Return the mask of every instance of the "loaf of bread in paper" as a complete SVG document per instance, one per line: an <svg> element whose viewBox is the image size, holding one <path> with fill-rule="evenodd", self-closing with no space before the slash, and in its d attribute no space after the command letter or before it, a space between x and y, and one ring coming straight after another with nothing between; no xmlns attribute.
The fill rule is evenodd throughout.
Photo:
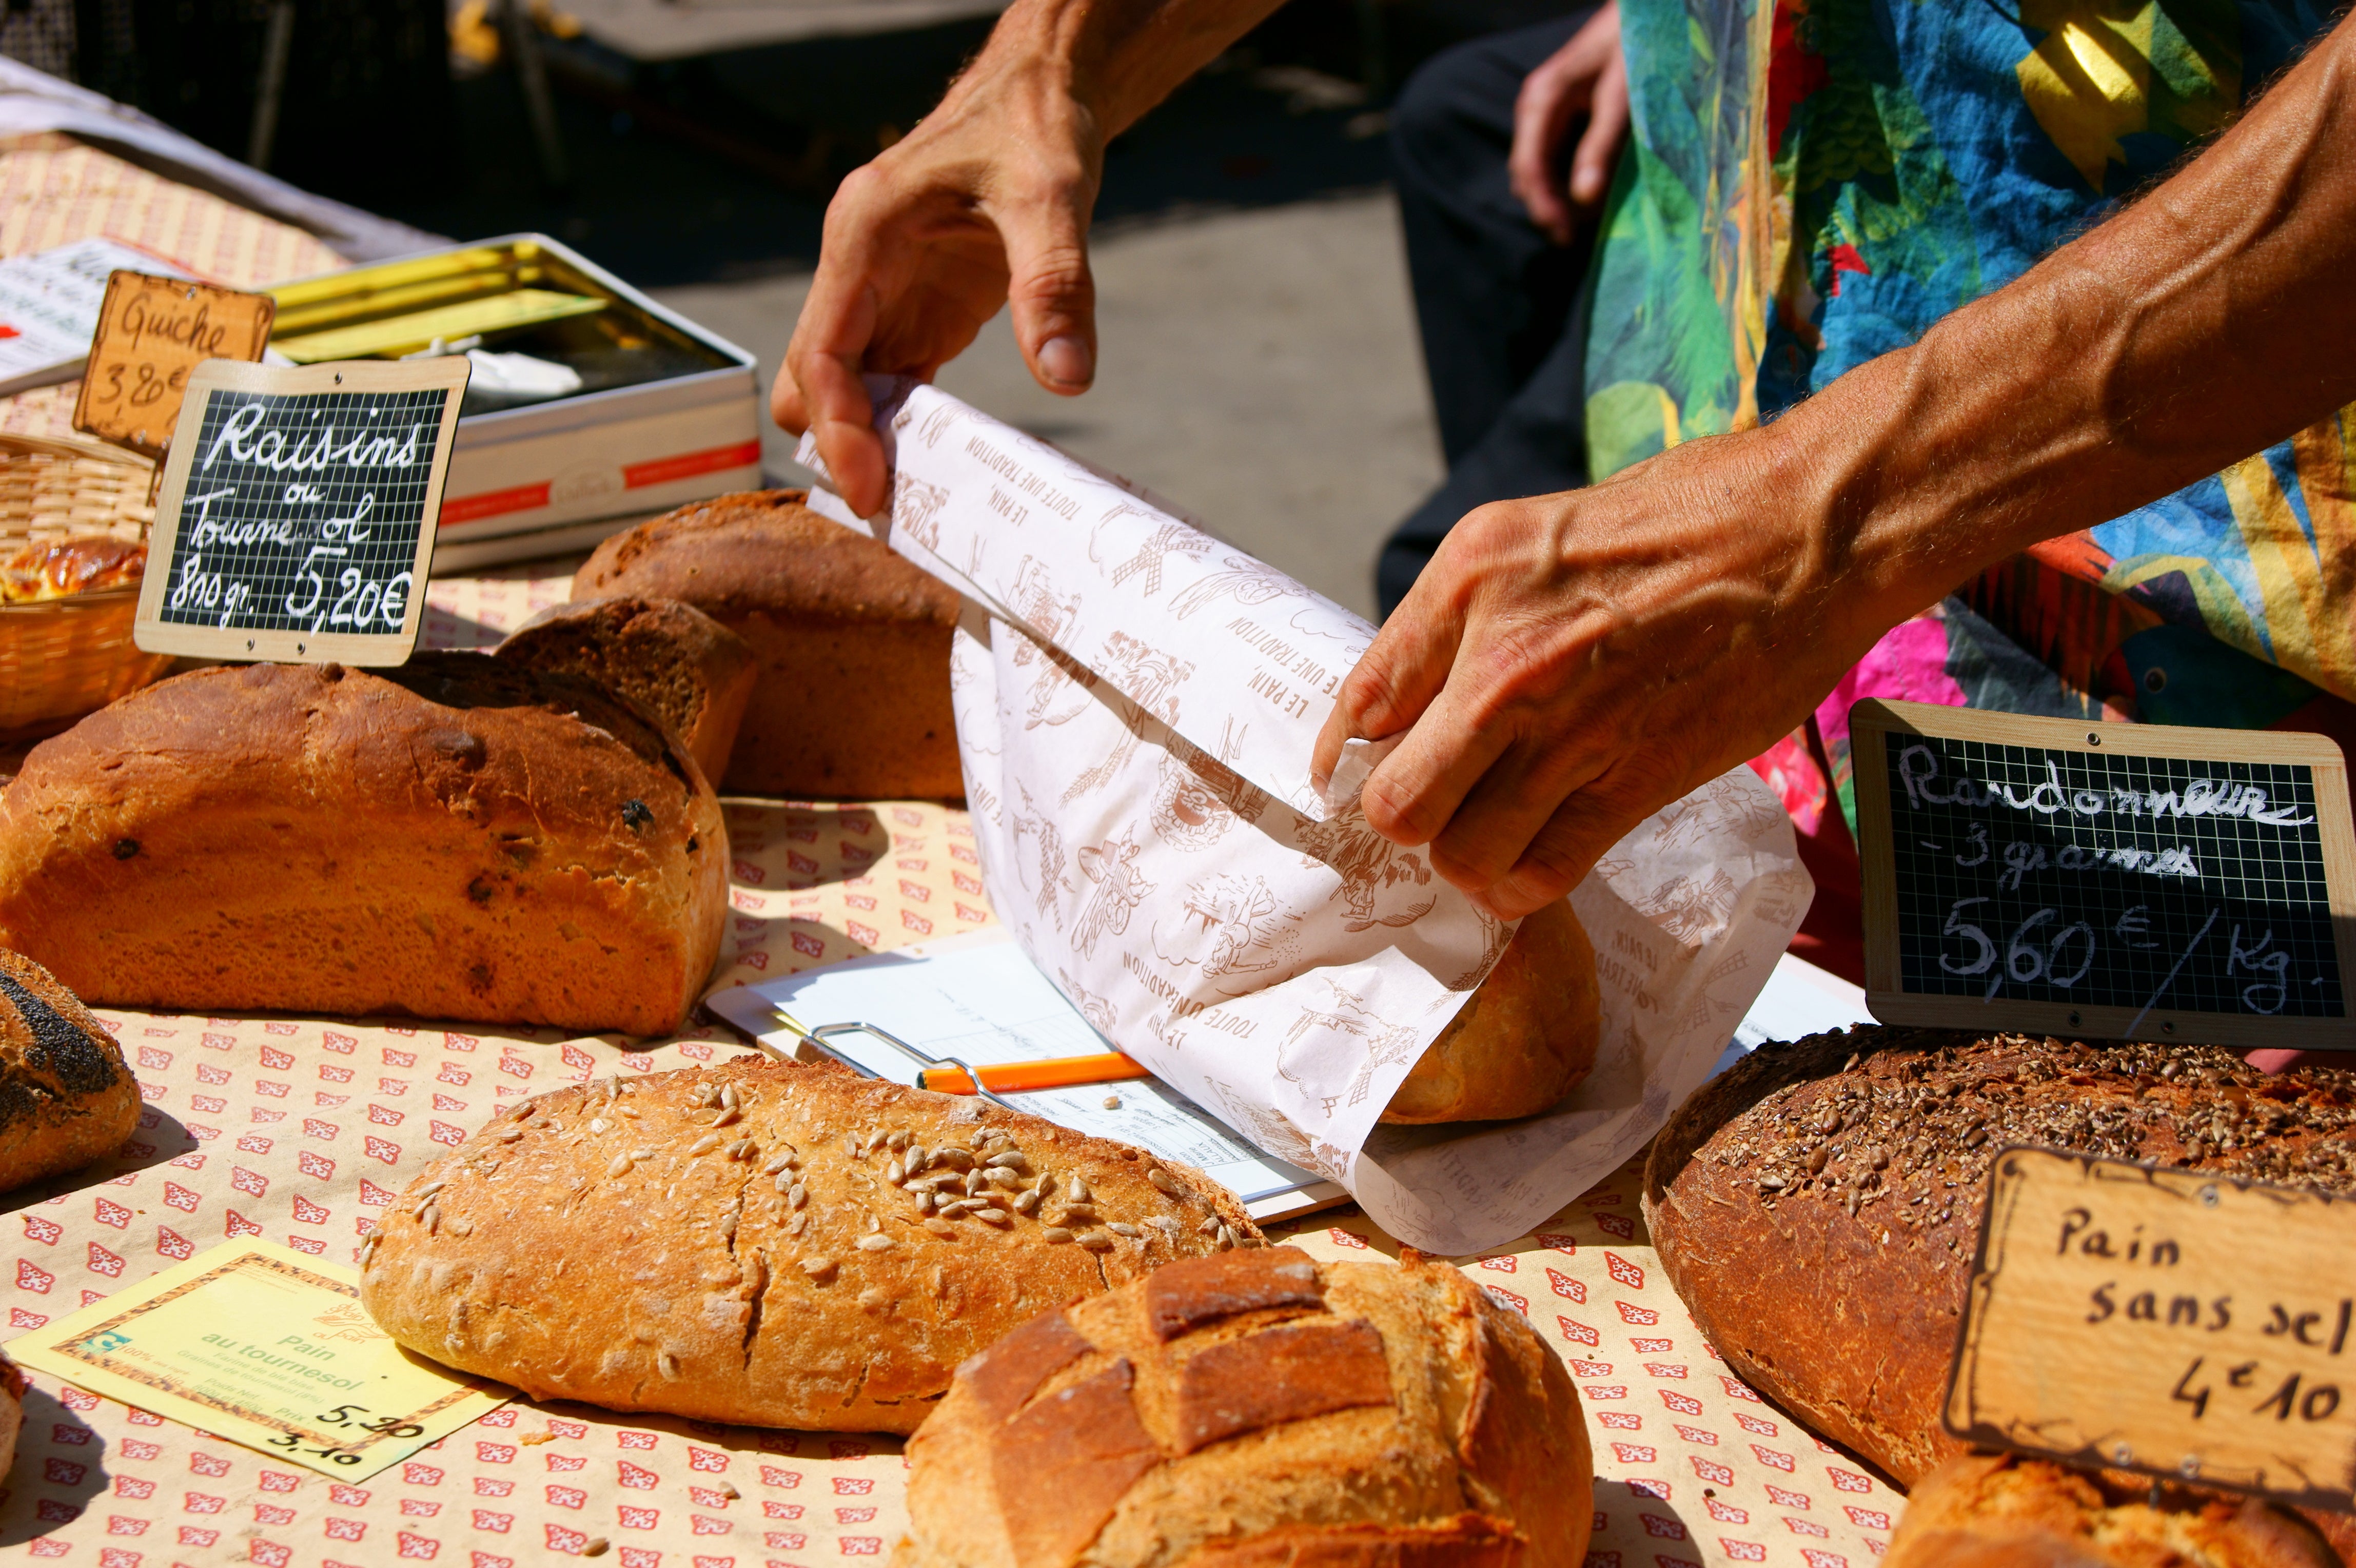
<svg viewBox="0 0 2356 1568"><path fill-rule="evenodd" d="M1591 1071L1601 1026L1594 952L1575 913L1566 901L1549 905L1526 918L1499 962L1416 1065L1382 1113L1384 1122L1415 1123L1496 1120L1533 1115L1558 1103Z"/></svg>

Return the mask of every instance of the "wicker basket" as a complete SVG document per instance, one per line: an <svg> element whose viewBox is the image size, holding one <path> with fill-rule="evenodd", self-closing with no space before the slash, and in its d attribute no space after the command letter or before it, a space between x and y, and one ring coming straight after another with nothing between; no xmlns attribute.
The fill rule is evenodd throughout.
<svg viewBox="0 0 2356 1568"><path fill-rule="evenodd" d="M65 727L78 718L163 675L172 658L144 653L131 640L139 590L134 585L26 605L0 606L0 740L20 739ZM92 443L0 433L0 561L28 542L105 534L126 542L145 540L154 514L148 500L153 465L132 455Z"/></svg>

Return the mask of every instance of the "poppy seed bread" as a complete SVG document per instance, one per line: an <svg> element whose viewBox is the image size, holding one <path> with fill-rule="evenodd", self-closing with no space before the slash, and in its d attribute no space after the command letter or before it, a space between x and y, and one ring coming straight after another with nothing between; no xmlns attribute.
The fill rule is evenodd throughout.
<svg viewBox="0 0 2356 1568"><path fill-rule="evenodd" d="M14 1189L46 1176L78 1168L118 1149L135 1129L142 1094L116 1044L78 998L38 964L15 952L0 951L0 1191Z"/></svg>

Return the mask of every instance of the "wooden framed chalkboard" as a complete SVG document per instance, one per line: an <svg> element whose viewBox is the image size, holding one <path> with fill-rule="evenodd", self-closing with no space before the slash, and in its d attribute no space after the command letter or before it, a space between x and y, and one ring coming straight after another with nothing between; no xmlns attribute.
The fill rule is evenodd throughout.
<svg viewBox="0 0 2356 1568"><path fill-rule="evenodd" d="M2356 1048L2356 830L2351 830L2346 759L2321 736L2031 718L1925 704L1866 701L1851 709L1852 751L1863 870L1868 1006L1883 1022L2289 1048Z"/></svg>
<svg viewBox="0 0 2356 1568"><path fill-rule="evenodd" d="M412 361L351 361L290 368L209 360L192 371L166 468L134 637L148 651L234 660L397 665L408 659L422 623L423 595L457 413L470 367L463 355Z"/></svg>

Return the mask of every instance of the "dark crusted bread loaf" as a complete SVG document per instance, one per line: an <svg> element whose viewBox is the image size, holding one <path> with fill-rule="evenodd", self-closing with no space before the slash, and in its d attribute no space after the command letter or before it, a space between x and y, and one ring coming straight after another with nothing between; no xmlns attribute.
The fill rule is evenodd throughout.
<svg viewBox="0 0 2356 1568"><path fill-rule="evenodd" d="M45 1176L78 1168L120 1147L135 1128L141 1107L140 1090L116 1044L78 999L40 965L15 952L0 950L0 1191L16 1188Z"/></svg>
<svg viewBox="0 0 2356 1568"><path fill-rule="evenodd" d="M986 1102L752 1056L721 1066L564 1089L522 1103L423 1174L379 1229L363 1265L362 1301L390 1336L422 1355L547 1397L722 1422L819 1430L912 1431L940 1399L958 1363L1039 1311L1138 1277L1162 1262L1260 1241L1239 1203L1199 1173Z"/></svg>
<svg viewBox="0 0 2356 1568"><path fill-rule="evenodd" d="M671 740L634 711L583 682L463 652L420 655L397 671L264 665L202 669L135 693L35 748L0 799L0 945L26 951L89 1001L211 1012L383 1013L655 1035L676 1028L707 979L725 917L727 849L716 797Z"/></svg>
<svg viewBox="0 0 2356 1568"><path fill-rule="evenodd" d="M757 674L752 653L741 638L691 606L677 600L620 597L549 607L512 633L494 650L496 657L532 668L576 675L635 704L669 730L715 785L724 773Z"/></svg>
<svg viewBox="0 0 2356 1568"><path fill-rule="evenodd" d="M1381 1115L1385 1122L1420 1123L1506 1119L1533 1115L1554 1105L1587 1077L1593 1065L1601 1025L1594 950L1569 901L1558 901L1526 916L1498 963L1413 1068Z"/></svg>
<svg viewBox="0 0 2356 1568"><path fill-rule="evenodd" d="M2149 1477L2083 1473L2052 1464L2002 1455L1972 1455L1951 1460L1915 1486L1883 1562L1883 1568L2341 1568L2340 1559L2305 1520L2262 1500L2155 1483Z"/></svg>
<svg viewBox="0 0 2356 1568"><path fill-rule="evenodd" d="M2356 1190L2356 1073L2313 1067L2269 1077L2222 1048L2190 1045L2115 1044L1871 1026L1763 1047L1695 1094L1657 1137L1647 1165L1643 1206L1664 1268L1709 1341L1745 1380L1821 1431L1910 1484L1962 1449L1940 1426L1940 1404L1967 1292L1992 1154L2006 1144L2024 1144L2344 1193Z"/></svg>
<svg viewBox="0 0 2356 1568"><path fill-rule="evenodd" d="M1591 1456L1577 1395L1561 1363L1518 1316L1495 1305L1456 1269L1407 1253L1400 1263L1318 1263L1298 1249L1282 1247L1169 1264L1141 1282L1032 1320L959 1369L948 1397L908 1445L910 1531L892 1561L897 1568L1568 1568L1581 1562L1592 1521Z"/></svg>
<svg viewBox="0 0 2356 1568"><path fill-rule="evenodd" d="M953 591L884 545L808 510L800 489L730 494L679 509L605 541L576 574L572 591L575 602L626 595L680 599L698 607L741 636L751 648L760 671L723 783L728 789L753 793L855 798L953 797L963 794L949 692L949 649L959 604Z"/></svg>

